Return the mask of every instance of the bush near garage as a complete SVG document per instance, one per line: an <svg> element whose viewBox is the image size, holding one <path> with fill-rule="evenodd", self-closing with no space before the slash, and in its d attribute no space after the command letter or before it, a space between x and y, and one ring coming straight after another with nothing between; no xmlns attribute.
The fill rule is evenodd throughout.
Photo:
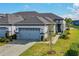
<svg viewBox="0 0 79 59"><path fill-rule="evenodd" d="M10 42L10 40L4 37L2 37L1 39L0 37L0 42Z"/></svg>
<svg viewBox="0 0 79 59"><path fill-rule="evenodd" d="M13 36L12 34L12 39L17 39L17 35L15 33Z"/></svg>
<svg viewBox="0 0 79 59"><path fill-rule="evenodd" d="M0 42L9 42L10 40L9 39L9 35L7 31L5 34L5 37L0 37Z"/></svg>
<svg viewBox="0 0 79 59"><path fill-rule="evenodd" d="M6 40L7 41L12 41L12 36L9 36L9 33L7 31L5 35L6 37L5 36Z"/></svg>
<svg viewBox="0 0 79 59"><path fill-rule="evenodd" d="M9 38L11 41L15 39L17 39L17 38L16 34L12 34L14 35L9 36Z"/></svg>
<svg viewBox="0 0 79 59"><path fill-rule="evenodd" d="M5 34L5 37L1 37L0 40L0 42L8 42L12 41L12 40L17 38L16 34L9 36L9 33L7 31Z"/></svg>
<svg viewBox="0 0 79 59"><path fill-rule="evenodd" d="M0 38L0 42L5 42L5 39L4 38Z"/></svg>
<svg viewBox="0 0 79 59"><path fill-rule="evenodd" d="M6 38L10 39L11 42L13 39L17 39L17 38L16 34L14 34L10 36L9 37L9 33L7 31L6 34Z"/></svg>

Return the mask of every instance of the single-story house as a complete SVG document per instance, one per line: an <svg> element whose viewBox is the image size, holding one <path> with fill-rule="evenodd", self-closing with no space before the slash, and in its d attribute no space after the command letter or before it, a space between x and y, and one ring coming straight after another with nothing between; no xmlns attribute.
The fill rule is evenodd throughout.
<svg viewBox="0 0 79 59"><path fill-rule="evenodd" d="M17 39L21 39L24 40L22 39L27 40L39 40L43 38L46 39L48 37L49 33L48 34L49 30L49 28L52 24L53 26L52 25L52 30L55 34L56 33L62 32L61 33L65 30L65 23L64 19L58 16L51 13L40 13L36 12L32 11L34 12L18 12L11 14L0 14L0 37L5 37L6 32L8 32L10 36L11 35L16 34L17 35Z"/></svg>

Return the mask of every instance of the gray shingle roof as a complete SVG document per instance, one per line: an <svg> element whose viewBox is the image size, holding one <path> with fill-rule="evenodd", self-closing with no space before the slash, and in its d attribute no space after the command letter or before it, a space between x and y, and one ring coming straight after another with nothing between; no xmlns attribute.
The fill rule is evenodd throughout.
<svg viewBox="0 0 79 59"><path fill-rule="evenodd" d="M34 16L38 15L38 12L34 11L27 11L29 12L23 11L25 12L17 12L12 14L20 15L24 17L25 16Z"/></svg>
<svg viewBox="0 0 79 59"><path fill-rule="evenodd" d="M52 24L52 23L48 21L44 18L40 16L36 16L39 20L45 24Z"/></svg>
<svg viewBox="0 0 79 59"><path fill-rule="evenodd" d="M7 14L0 14L0 24L8 24L8 19Z"/></svg>
<svg viewBox="0 0 79 59"><path fill-rule="evenodd" d="M31 16L33 17L29 16L27 18L27 16L24 18L25 19L19 22L16 23L19 24L50 24L50 23L41 17L41 18L37 16Z"/></svg>
<svg viewBox="0 0 79 59"><path fill-rule="evenodd" d="M39 15L39 13L35 12L19 12L14 14L19 15L21 15L24 19L23 21L16 23L19 24L52 24L44 18Z"/></svg>
<svg viewBox="0 0 79 59"><path fill-rule="evenodd" d="M54 21L56 19L63 20L63 18L59 16L52 13L40 13L40 15L47 17L49 17L53 19Z"/></svg>
<svg viewBox="0 0 79 59"><path fill-rule="evenodd" d="M52 21L55 19L64 19L60 17L51 13L38 13L34 11L31 12L19 12L11 14L0 14L0 24L19 24L17 25L22 24L52 24Z"/></svg>
<svg viewBox="0 0 79 59"><path fill-rule="evenodd" d="M18 22L25 20L19 15L8 14L8 23L10 24L14 24Z"/></svg>

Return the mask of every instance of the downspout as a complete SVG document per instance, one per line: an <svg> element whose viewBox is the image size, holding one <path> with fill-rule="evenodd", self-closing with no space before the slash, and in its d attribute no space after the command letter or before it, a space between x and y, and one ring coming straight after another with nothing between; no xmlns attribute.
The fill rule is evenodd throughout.
<svg viewBox="0 0 79 59"><path fill-rule="evenodd" d="M11 27L11 36L12 34L12 28L13 24Z"/></svg>

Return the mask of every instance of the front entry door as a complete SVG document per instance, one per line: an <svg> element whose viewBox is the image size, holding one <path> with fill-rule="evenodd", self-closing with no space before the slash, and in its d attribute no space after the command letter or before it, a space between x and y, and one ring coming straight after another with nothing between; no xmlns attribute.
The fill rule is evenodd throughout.
<svg viewBox="0 0 79 59"><path fill-rule="evenodd" d="M61 24L57 24L57 32L61 32Z"/></svg>

